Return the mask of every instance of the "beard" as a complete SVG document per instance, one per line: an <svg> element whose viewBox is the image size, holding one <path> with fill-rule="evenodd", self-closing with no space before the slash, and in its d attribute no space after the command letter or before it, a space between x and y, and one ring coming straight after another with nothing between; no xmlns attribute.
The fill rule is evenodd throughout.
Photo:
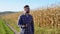
<svg viewBox="0 0 60 34"><path fill-rule="evenodd" d="M29 11L25 12L28 13L29 13Z"/></svg>

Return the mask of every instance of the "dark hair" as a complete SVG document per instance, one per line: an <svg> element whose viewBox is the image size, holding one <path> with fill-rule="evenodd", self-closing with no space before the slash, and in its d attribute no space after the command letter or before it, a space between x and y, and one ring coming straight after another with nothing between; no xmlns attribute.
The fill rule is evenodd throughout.
<svg viewBox="0 0 60 34"><path fill-rule="evenodd" d="M29 5L25 5L24 8L29 7Z"/></svg>

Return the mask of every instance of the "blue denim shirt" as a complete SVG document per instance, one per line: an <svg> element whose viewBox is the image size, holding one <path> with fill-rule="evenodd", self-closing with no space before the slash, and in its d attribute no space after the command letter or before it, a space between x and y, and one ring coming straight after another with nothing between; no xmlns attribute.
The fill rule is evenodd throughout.
<svg viewBox="0 0 60 34"><path fill-rule="evenodd" d="M25 29L23 32L25 33L23 34L27 33L30 34L28 33L33 34L34 34L34 23L32 15L28 14L29 15L23 14L22 14L19 19L18 21L18 25L24 25L27 24L28 26L26 27L28 28L24 27L21 26L21 29Z"/></svg>

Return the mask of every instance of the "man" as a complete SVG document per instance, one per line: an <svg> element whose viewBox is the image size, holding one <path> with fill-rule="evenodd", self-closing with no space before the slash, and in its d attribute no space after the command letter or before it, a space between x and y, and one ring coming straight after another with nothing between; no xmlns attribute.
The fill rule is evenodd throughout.
<svg viewBox="0 0 60 34"><path fill-rule="evenodd" d="M30 13L30 9L28 5L25 5L24 7L25 13L21 15L18 21L18 25L19 25L21 29L20 34L34 34L34 23L32 15L28 14Z"/></svg>

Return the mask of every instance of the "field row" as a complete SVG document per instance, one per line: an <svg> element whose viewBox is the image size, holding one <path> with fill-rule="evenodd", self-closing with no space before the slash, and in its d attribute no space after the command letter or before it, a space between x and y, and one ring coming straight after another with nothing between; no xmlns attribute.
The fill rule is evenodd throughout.
<svg viewBox="0 0 60 34"><path fill-rule="evenodd" d="M14 33L4 22L0 17L0 34L14 34Z"/></svg>

